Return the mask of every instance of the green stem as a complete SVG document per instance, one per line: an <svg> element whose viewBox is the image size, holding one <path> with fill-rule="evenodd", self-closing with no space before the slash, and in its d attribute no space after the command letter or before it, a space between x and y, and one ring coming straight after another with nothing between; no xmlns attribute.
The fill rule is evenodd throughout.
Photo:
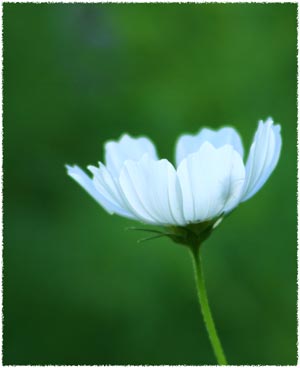
<svg viewBox="0 0 300 368"><path fill-rule="evenodd" d="M198 297L202 313L211 344L213 348L217 361L219 365L228 365L218 336L212 316L209 305L203 274L202 270L200 253L198 249L191 249L191 251L193 262L195 274L196 284L198 293Z"/></svg>

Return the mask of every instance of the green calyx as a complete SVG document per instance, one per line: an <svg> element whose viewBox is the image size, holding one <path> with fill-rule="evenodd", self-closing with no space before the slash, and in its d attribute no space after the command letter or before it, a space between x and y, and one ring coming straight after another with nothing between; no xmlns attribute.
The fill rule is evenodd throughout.
<svg viewBox="0 0 300 368"><path fill-rule="evenodd" d="M150 237L141 239L137 242L142 242L162 237L168 237L176 243L187 246L193 249L198 249L203 242L210 236L212 232L220 223L223 219L223 215L215 219L203 222L196 223L192 223L185 226L170 226L166 227L162 230L140 228L132 227L127 230L136 230L156 234Z"/></svg>
<svg viewBox="0 0 300 368"><path fill-rule="evenodd" d="M183 227L179 226L169 228L172 235L168 236L175 242L184 245L188 246L194 249L199 247L211 234L214 229L219 225L223 218L224 217L220 217L213 220L202 222L189 224Z"/></svg>

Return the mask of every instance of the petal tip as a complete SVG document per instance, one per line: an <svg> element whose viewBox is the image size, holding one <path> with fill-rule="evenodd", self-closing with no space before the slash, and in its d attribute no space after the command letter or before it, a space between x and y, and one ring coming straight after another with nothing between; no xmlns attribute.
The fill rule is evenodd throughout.
<svg viewBox="0 0 300 368"><path fill-rule="evenodd" d="M79 166L75 165L73 165L65 164L65 167L67 171L67 174L71 176L75 174L76 175L77 175L82 171Z"/></svg>

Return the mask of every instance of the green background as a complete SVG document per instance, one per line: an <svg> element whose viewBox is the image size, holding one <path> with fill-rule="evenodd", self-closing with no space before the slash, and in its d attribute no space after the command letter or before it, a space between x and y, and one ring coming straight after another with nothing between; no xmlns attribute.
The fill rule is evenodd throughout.
<svg viewBox="0 0 300 368"><path fill-rule="evenodd" d="M230 364L296 364L296 32L296 4L155 4L151 5L59 4L4 4L4 329L3 364L215 364L214 358L197 303L191 260L186 249L166 239L140 244L135 241L145 235L124 230L135 222L106 214L66 173L64 165L76 163L83 167L103 159L103 143L109 139L117 139L124 131L134 135L147 135L156 143L161 156L173 160L175 139L184 132L197 132L202 126L219 127L230 123L238 129L248 150L259 119L271 116L282 125L283 149L277 169L261 191L232 214L203 246L204 267L211 307Z"/></svg>

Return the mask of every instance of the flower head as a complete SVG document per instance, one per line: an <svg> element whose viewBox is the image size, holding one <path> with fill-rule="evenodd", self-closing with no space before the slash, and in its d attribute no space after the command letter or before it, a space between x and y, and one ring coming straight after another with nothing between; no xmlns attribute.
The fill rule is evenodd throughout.
<svg viewBox="0 0 300 368"><path fill-rule="evenodd" d="M88 166L89 171L93 174L92 178L77 166L67 166L68 174L84 188L101 206L109 212L150 224L166 226L173 229L192 228L193 233L199 229L203 232L203 226L209 233L218 220L230 212L242 202L250 198L262 187L269 177L277 164L279 158L281 147L280 125L275 125L270 117L266 122L260 121L252 143L245 165L243 159L244 151L241 139L236 130L230 127L225 127L216 131L205 128L195 135L183 135L178 139L176 147L176 166L172 165L167 159L158 159L155 147L151 141L145 137L133 138L126 134L121 137L119 141L108 141L105 146L105 165L100 162L98 167Z"/></svg>

